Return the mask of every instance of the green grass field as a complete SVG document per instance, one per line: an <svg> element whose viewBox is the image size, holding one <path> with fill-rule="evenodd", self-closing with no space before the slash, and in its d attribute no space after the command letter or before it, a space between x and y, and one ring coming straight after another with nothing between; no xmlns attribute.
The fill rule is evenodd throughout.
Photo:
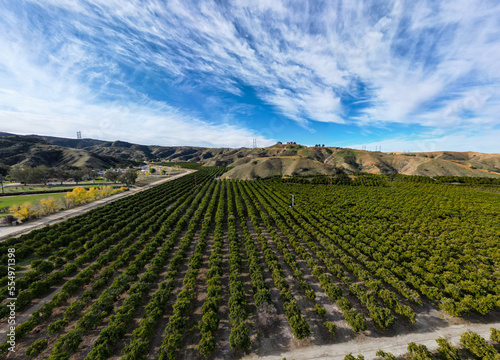
<svg viewBox="0 0 500 360"><path fill-rule="evenodd" d="M73 185L69 185L67 186L25 186L9 187L5 187L4 189L4 193L8 193L27 192L32 192L30 191L37 192L43 191L58 190L66 189L70 190L77 186Z"/></svg>
<svg viewBox="0 0 500 360"><path fill-rule="evenodd" d="M10 207L14 205L21 205L26 202L30 202L33 203L43 198L53 198L57 200L67 194L63 192L62 193L48 194L23 195L16 196L0 197L0 209L6 207ZM0 214L0 217L3 217L11 213L9 212Z"/></svg>
<svg viewBox="0 0 500 360"><path fill-rule="evenodd" d="M106 181L100 181L98 180L94 183L83 183L76 185L64 185L42 186L29 186L4 187L4 193L8 194L12 193L27 192L39 192L65 190L72 190L73 188L82 186L87 187L97 187L107 185L115 186L120 184L112 184Z"/></svg>

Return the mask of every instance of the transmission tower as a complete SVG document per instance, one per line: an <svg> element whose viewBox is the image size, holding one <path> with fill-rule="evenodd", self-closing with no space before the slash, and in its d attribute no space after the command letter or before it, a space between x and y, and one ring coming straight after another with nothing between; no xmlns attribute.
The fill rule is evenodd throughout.
<svg viewBox="0 0 500 360"><path fill-rule="evenodd" d="M77 131L77 139L82 139L81 131Z"/></svg>
<svg viewBox="0 0 500 360"><path fill-rule="evenodd" d="M257 146L257 139L255 138L253 138L253 148L256 148Z"/></svg>

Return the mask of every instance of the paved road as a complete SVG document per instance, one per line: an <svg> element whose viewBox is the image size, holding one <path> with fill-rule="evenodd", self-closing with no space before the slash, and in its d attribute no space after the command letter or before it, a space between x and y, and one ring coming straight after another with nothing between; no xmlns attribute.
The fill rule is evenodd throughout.
<svg viewBox="0 0 500 360"><path fill-rule="evenodd" d="M53 214L40 219L33 220L27 223L24 223L16 226L0 227L0 241L13 236L17 236L36 229L59 222L84 213L90 210L104 205L117 200L140 192L162 183L173 180L196 171L197 170L186 169L183 173L159 180L139 188L134 188L129 191L118 194L80 206Z"/></svg>

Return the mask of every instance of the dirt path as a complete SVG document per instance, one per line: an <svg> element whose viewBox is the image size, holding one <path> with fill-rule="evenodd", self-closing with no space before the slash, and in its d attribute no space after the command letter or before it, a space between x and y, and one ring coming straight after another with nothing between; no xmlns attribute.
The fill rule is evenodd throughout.
<svg viewBox="0 0 500 360"><path fill-rule="evenodd" d="M80 215L90 210L107 204L122 198L136 194L139 192L149 189L164 182L171 181L188 174L196 171L197 170L186 169L183 173L175 175L171 177L162 179L139 188L134 188L129 191L118 194L83 205L47 216L43 218L31 221L30 222L15 226L4 227L0 227L0 241L13 236L17 236L42 227L64 221L72 217Z"/></svg>
<svg viewBox="0 0 500 360"><path fill-rule="evenodd" d="M243 357L242 360L249 360L253 359L266 360L299 359L303 360L310 359L318 360L323 359L334 360L338 359L343 360L345 356L350 353L354 355L363 354L366 360L376 359L376 352L381 349L394 355L399 356L407 353L407 349L408 343L413 342L427 346L430 350L434 350L438 348L435 338L444 337L454 345L458 345L461 334L469 330L477 333L486 339L489 339L491 326L500 330L500 321L488 324L478 324L456 325L438 329L431 329L427 332L412 333L408 334L390 337L368 337L356 338L348 342L303 348L266 356L258 356L253 354Z"/></svg>

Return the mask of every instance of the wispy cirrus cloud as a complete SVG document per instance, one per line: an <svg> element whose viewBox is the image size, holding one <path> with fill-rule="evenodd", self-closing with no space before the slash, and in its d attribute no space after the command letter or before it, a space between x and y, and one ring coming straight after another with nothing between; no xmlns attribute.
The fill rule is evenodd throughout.
<svg viewBox="0 0 500 360"><path fill-rule="evenodd" d="M152 99L148 94L148 90L159 88L146 83L150 75L139 85L129 83L131 75L123 71L120 64L129 61L134 67L132 50L128 41L111 45L111 40L104 37L100 41L107 43L101 52L98 41L90 37L100 35L97 19L81 23L76 21L70 25L71 31L63 24L53 20L62 10L88 15L92 19L96 14L83 5L52 1L54 9L44 10L44 14L35 25L43 30L33 32L30 27L30 37L19 31L26 19L18 13L6 18L0 36L2 51L0 55L0 117L3 131L59 135L65 136L74 135L76 130L84 129L85 136L106 139L119 139L150 144L216 146L238 147L251 146L252 138L256 138L261 145L270 145L274 141L251 129L227 122L216 123L210 122L174 107L165 102ZM158 69L158 65L145 57L135 59L143 62L145 66ZM114 32L107 28L103 34L115 37ZM46 26L54 33L49 36ZM162 66L170 65L163 61ZM154 56L151 52L146 56Z"/></svg>
<svg viewBox="0 0 500 360"><path fill-rule="evenodd" d="M394 0L322 2L266 1L141 1L83 0L70 2L58 0L24 0L6 10L0 45L9 47L7 53L0 56L0 66L7 70L0 78L5 95L0 97L0 106L13 114L21 111L41 115L42 111L53 116L75 118L78 106L65 106L66 110L57 109L56 103L80 104L87 119L95 115L93 107L131 107L139 118L141 114L152 115L160 125L162 116L187 124L194 119L204 126L219 132L219 126L228 126L242 136L237 139L256 137L256 129L265 125L230 121L223 113L215 114L226 119L224 123L213 122L213 115L196 109L198 103L208 104L215 97L229 104L223 109L236 109L238 104L245 106L269 106L273 111L314 132L316 123L330 123L357 126L390 126L394 124L415 124L444 131L477 131L480 126L485 134L500 125L497 115L500 105L500 24L500 4L494 1L443 0L414 3ZM248 88L258 101L248 105ZM171 106L183 93L184 99L179 107ZM202 141L204 130L196 141Z"/></svg>

